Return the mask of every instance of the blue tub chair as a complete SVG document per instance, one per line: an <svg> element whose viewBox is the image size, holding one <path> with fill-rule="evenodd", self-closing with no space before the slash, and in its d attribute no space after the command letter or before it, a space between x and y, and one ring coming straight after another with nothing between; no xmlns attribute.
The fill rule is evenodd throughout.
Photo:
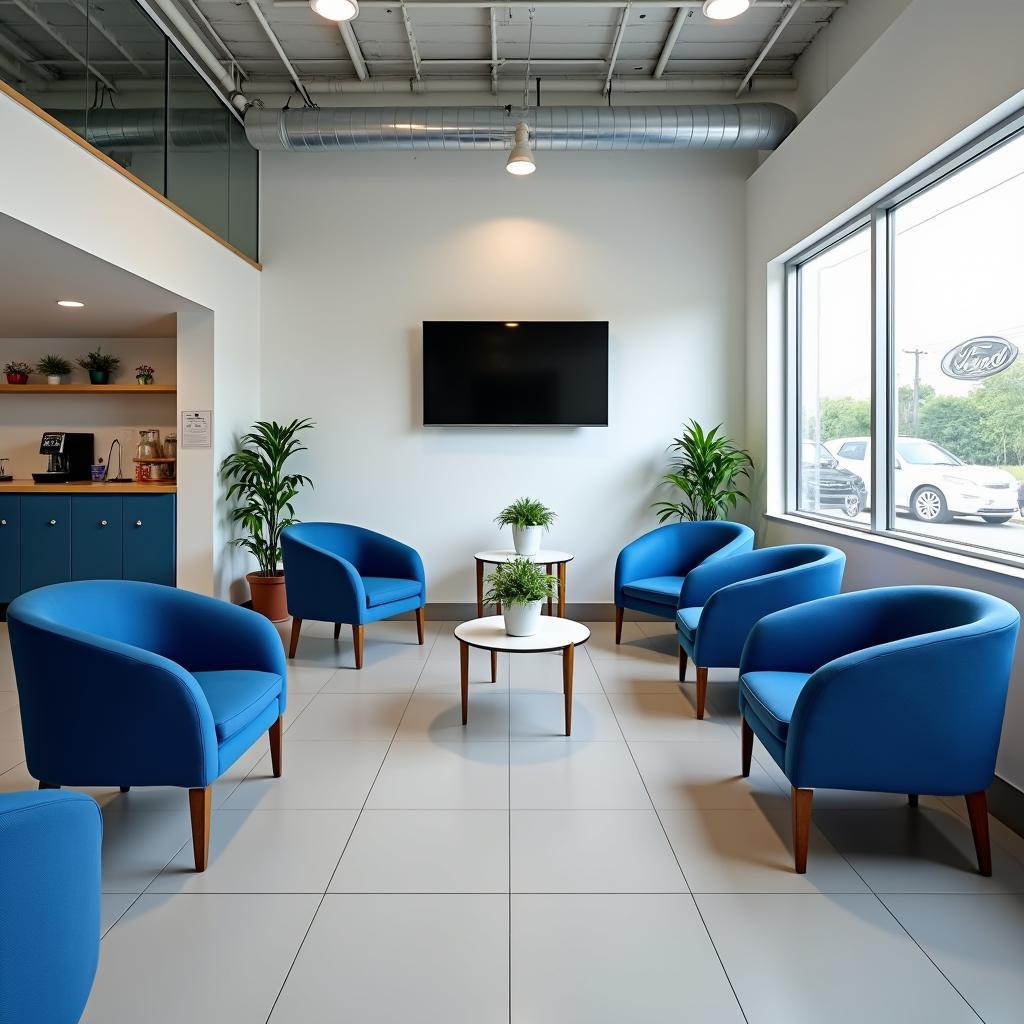
<svg viewBox="0 0 1024 1024"><path fill-rule="evenodd" d="M676 620L679 649L679 680L684 681L688 658L692 658L696 667L697 719L704 718L709 667L737 667L749 632L756 622L765 615L811 600L840 593L846 555L836 548L816 545L785 545L746 552L700 565L687 575L682 586Z"/></svg>
<svg viewBox="0 0 1024 1024"><path fill-rule="evenodd" d="M703 521L699 522L683 522L662 526L636 539L620 551L616 562L614 588L616 627L616 643L620 644L624 612L627 608L672 621L678 609L680 593L685 577L699 565L750 550L754 541L753 531L744 525L725 521Z"/></svg>
<svg viewBox="0 0 1024 1024"><path fill-rule="evenodd" d="M188 789L196 871L207 866L213 782L264 734L269 734L273 776L281 776L282 720L286 702L286 665L280 637L271 622L248 609L172 587L130 581L90 581L59 584L27 592L9 605L8 619L28 769L42 788L121 786L174 786Z"/></svg>
<svg viewBox="0 0 1024 1024"><path fill-rule="evenodd" d="M96 974L100 937L100 875L102 820L98 806L90 797L78 793L19 792L0 795L0 1024L77 1024L84 1009Z"/></svg>
<svg viewBox="0 0 1024 1024"><path fill-rule="evenodd" d="M292 525L282 533L282 550L287 590L288 609L293 619L288 657L294 659L303 620L334 622L334 639L339 637L342 623L352 625L356 669L362 668L365 624L411 611L415 613L419 645L424 643L424 608L426 601L426 583L422 559L413 548L381 534L356 526L323 522L311 522Z"/></svg>
<svg viewBox="0 0 1024 1024"><path fill-rule="evenodd" d="M807 603L765 617L752 629L741 659L739 702L742 719L742 770L748 776L755 734L783 771L792 787L795 870L805 872L813 792L817 788L906 793L916 806L918 794L965 796L981 875L992 874L985 790L992 782L1020 616L1010 604L986 594L952 587L906 586L843 594Z"/></svg>

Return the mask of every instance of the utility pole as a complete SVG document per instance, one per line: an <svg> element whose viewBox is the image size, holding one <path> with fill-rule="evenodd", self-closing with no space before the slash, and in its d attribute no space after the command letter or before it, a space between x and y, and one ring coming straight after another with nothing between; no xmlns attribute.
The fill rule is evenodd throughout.
<svg viewBox="0 0 1024 1024"><path fill-rule="evenodd" d="M927 354L927 350L916 348L912 350L902 350L906 354L914 355L914 369L912 393L912 408L911 415L913 432L916 437L919 431L919 409L920 359L921 355Z"/></svg>

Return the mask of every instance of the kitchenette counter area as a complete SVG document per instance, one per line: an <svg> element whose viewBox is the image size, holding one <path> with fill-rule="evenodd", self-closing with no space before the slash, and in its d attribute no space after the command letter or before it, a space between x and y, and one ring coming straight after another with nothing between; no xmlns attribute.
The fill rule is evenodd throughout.
<svg viewBox="0 0 1024 1024"><path fill-rule="evenodd" d="M75 481L56 483L37 483L30 479L17 479L6 481L0 481L0 494L22 494L39 493L62 494L90 494L94 495L113 494L172 494L176 492L176 485L173 481L145 483L139 483L131 480L123 482L113 482Z"/></svg>

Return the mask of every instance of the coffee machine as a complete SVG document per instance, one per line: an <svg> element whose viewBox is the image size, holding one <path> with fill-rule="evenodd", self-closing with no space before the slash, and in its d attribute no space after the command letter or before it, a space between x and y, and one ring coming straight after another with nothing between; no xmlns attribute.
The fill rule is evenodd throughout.
<svg viewBox="0 0 1024 1024"><path fill-rule="evenodd" d="M45 432L42 436L39 454L49 456L48 469L44 472L33 472L33 480L38 483L57 483L91 479L91 466L94 460L94 433Z"/></svg>

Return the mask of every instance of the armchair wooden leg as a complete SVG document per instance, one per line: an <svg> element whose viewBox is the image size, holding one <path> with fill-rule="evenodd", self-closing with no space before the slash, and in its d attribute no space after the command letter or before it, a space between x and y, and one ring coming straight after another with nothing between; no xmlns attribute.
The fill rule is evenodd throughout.
<svg viewBox="0 0 1024 1024"><path fill-rule="evenodd" d="M754 736L753 730L747 721L745 717L741 717L741 748L742 776L745 778L749 777L751 765Z"/></svg>
<svg viewBox="0 0 1024 1024"><path fill-rule="evenodd" d="M622 631L624 608L616 606L615 613L615 642L617 645L621 644L621 635Z"/></svg>
<svg viewBox="0 0 1024 1024"><path fill-rule="evenodd" d="M680 644L679 649L679 681L684 683L688 660L688 656L684 648Z"/></svg>
<svg viewBox="0 0 1024 1024"><path fill-rule="evenodd" d="M130 791L131 787L129 786L121 786L120 791L122 794L127 793Z"/></svg>
<svg viewBox="0 0 1024 1024"><path fill-rule="evenodd" d="M363 665L364 641L364 625L353 625L353 639L355 659L355 669L361 669Z"/></svg>
<svg viewBox="0 0 1024 1024"><path fill-rule="evenodd" d="M964 796L966 803L978 861L980 874L985 877L990 877L992 873L992 867L986 792L981 791Z"/></svg>
<svg viewBox="0 0 1024 1024"><path fill-rule="evenodd" d="M792 786L791 801L792 805L794 860L796 874L806 874L807 858L810 834L813 793L813 789L800 789Z"/></svg>
<svg viewBox="0 0 1024 1024"><path fill-rule="evenodd" d="M280 778L282 774L283 730L283 716L280 716L268 730L273 777Z"/></svg>
<svg viewBox="0 0 1024 1024"><path fill-rule="evenodd" d="M194 855L195 869L198 873L206 870L208 862L211 817L212 801L212 785L204 788L194 788L189 790L189 799Z"/></svg>
<svg viewBox="0 0 1024 1024"><path fill-rule="evenodd" d="M38 782L38 790L58 790L62 787L60 785L43 781Z"/></svg>
<svg viewBox="0 0 1024 1024"><path fill-rule="evenodd" d="M909 793L908 796L908 803L910 807L915 808L919 807L919 794L915 793Z"/></svg>
<svg viewBox="0 0 1024 1024"><path fill-rule="evenodd" d="M292 659L295 657L303 619L299 618L293 618L292 624L288 658Z"/></svg>
<svg viewBox="0 0 1024 1024"><path fill-rule="evenodd" d="M337 640L339 639L342 625L339 621L334 624L334 639Z"/></svg>
<svg viewBox="0 0 1024 1024"><path fill-rule="evenodd" d="M418 641L419 645L424 645L425 641L425 609L422 607L416 609L415 613L417 630Z"/></svg>
<svg viewBox="0 0 1024 1024"><path fill-rule="evenodd" d="M704 720L708 679L708 667L696 666L696 698L697 706L696 717L700 720Z"/></svg>

